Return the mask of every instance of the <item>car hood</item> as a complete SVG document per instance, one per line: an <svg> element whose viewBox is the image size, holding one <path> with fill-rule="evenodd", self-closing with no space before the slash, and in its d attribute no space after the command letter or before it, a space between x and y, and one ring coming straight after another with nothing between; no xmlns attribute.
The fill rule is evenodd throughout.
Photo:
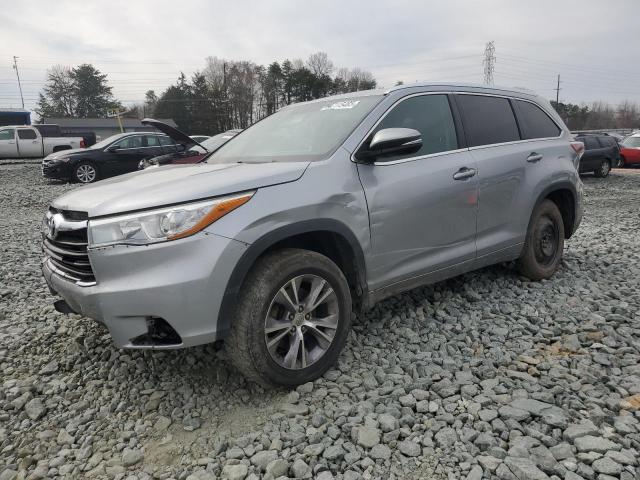
<svg viewBox="0 0 640 480"><path fill-rule="evenodd" d="M144 125L152 126L168 136L178 143L185 146L187 150L197 145L205 151L209 151L198 142L181 131L155 119L146 118L140 121Z"/></svg>
<svg viewBox="0 0 640 480"><path fill-rule="evenodd" d="M246 164L242 163L224 164L212 164L204 163L185 165L172 165L138 171L84 186L63 195L52 202L52 206L57 209L87 212L90 218L182 203L294 181L300 178L309 164L308 162L278 162L274 163Z"/></svg>
<svg viewBox="0 0 640 480"><path fill-rule="evenodd" d="M61 150L54 153L49 154L46 158L47 159L56 159L63 158L76 154L82 153L86 153L91 149L83 148L80 148L76 149L71 149Z"/></svg>

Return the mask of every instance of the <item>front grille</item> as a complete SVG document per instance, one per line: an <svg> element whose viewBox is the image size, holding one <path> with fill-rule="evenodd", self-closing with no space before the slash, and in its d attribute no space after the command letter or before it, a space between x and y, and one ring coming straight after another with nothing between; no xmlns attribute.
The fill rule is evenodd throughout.
<svg viewBox="0 0 640 480"><path fill-rule="evenodd" d="M66 278L75 282L80 285L89 285L95 283L95 277L89 259L87 251L88 242L87 231L87 214L83 212L66 211L50 208L45 218L43 229L43 249L46 257L45 259L56 272Z"/></svg>

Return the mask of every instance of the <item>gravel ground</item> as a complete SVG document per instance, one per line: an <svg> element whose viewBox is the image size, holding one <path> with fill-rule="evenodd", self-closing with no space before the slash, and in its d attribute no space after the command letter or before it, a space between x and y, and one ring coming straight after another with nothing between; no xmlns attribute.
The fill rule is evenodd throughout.
<svg viewBox="0 0 640 480"><path fill-rule="evenodd" d="M229 368L220 344L174 352L139 352L114 349L105 330L87 318L57 314L39 271L39 225L49 200L74 186L47 183L40 177L37 164L0 164L0 430L0 480L48 478L184 479L331 478L471 479L640 479L640 241L640 174L615 172L606 180L586 177L586 216L578 233L567 243L564 264L552 280L534 284L516 275L512 265L497 266L392 298L358 319L338 365L321 379L290 392L266 391L248 384Z"/></svg>

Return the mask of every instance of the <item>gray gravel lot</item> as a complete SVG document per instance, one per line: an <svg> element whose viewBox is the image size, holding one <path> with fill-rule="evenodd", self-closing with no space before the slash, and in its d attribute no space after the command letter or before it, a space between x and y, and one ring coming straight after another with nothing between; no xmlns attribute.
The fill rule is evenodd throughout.
<svg viewBox="0 0 640 480"><path fill-rule="evenodd" d="M50 199L75 186L45 182L36 163L3 163L0 172L0 480L50 478L172 478L194 480L222 478L380 478L621 479L640 479L640 174L614 172L608 179L585 178L587 211L581 230L567 243L563 267L551 280L533 284L518 276L511 265L497 266L392 298L357 320L339 364L321 379L291 392L267 391L248 384L229 368L220 344L174 352L134 352L114 349L105 330L87 318L57 314L40 273L39 223Z"/></svg>

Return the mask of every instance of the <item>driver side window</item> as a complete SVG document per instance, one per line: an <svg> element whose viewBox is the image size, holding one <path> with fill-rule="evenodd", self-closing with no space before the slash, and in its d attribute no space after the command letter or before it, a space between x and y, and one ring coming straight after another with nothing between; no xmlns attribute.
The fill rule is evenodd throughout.
<svg viewBox="0 0 640 480"><path fill-rule="evenodd" d="M369 140L380 130L388 128L407 128L414 129L420 132L422 137L422 146L418 152L402 154L396 154L385 156L384 161L391 161L400 159L418 157L457 149L458 145L454 121L447 96L442 94L424 95L412 97L402 101L391 109L370 135Z"/></svg>

